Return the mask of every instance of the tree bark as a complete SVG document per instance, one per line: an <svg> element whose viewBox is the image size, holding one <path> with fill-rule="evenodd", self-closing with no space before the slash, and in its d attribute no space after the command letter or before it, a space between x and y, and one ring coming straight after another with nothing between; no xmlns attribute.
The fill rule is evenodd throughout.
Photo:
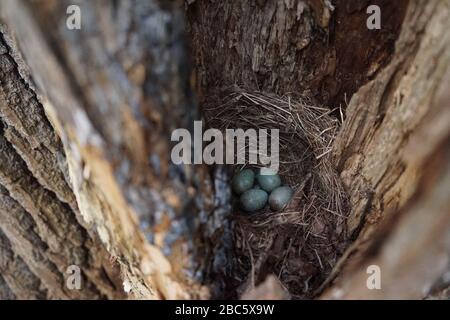
<svg viewBox="0 0 450 320"><path fill-rule="evenodd" d="M448 271L450 259L448 192L448 157L450 130L449 88L450 38L448 34L450 7L443 1L422 3L414 1L410 3L392 61L375 79L360 89L353 97L347 109L347 118L336 141L336 156L343 180L351 191L352 207L348 227L357 237L338 264L330 279L340 273L340 280L324 297L332 297L334 293L343 298L423 298L441 275ZM385 285L381 290L368 290L362 279L367 267L372 264L380 266Z"/></svg>
<svg viewBox="0 0 450 320"><path fill-rule="evenodd" d="M172 267L158 247L149 244L138 227L139 210L152 211L152 196L164 204L171 201L172 219L186 206L176 194L163 200L164 192L177 187L188 200L187 189L177 176L170 180L167 156L168 139L165 135L185 115L175 113L190 111L182 42L179 38L182 30L180 11L171 7L164 9L156 2L134 6L124 3L119 13L123 14L123 29L110 38L116 11L112 2L105 2L105 6L87 2L82 3L83 12L93 14L86 17L80 36L91 36L89 25L98 27L105 32L93 41L80 41L65 29L60 35L56 26L65 22L65 9L70 3L4 1L1 6L8 29L14 32L20 52L4 26L2 30L2 119L4 134L2 138L2 185L6 188L5 196L15 200L17 208L29 214L34 225L29 227L35 231L45 250L39 276L47 287L57 290L51 297L66 298L118 298L130 293L136 298L179 298L188 296L172 278ZM71 265L78 265L86 276L82 290L65 290L64 271ZM17 255L26 257L25 248L39 252L36 244L22 245L23 240L13 235L7 235L17 243ZM127 47L119 46L134 52L118 52L118 41L134 41ZM156 154L159 168L154 173L149 164L152 154ZM162 70L147 69L146 61L153 58ZM141 13L158 31L154 34L141 20ZM65 40L54 47L49 45L59 37ZM160 212L156 224L163 224L164 212ZM141 23L140 27L130 34L129 29ZM30 256L29 266L38 259ZM13 225L20 225L20 221L9 221ZM113 279L109 274L109 269L117 276ZM167 55L164 61L159 60L161 54ZM111 21L98 21L98 16ZM92 293L86 289L92 285Z"/></svg>
<svg viewBox="0 0 450 320"><path fill-rule="evenodd" d="M450 9L447 1L205 1L81 1L82 30L66 29L66 8L75 1L39 1L5 0L0 2L0 299L109 299L128 298L147 299L208 298L215 289L211 281L196 274L215 272L213 282L222 281L211 265L231 233L221 183L221 169L202 166L176 166L170 163L170 134L174 128L191 128L194 120L201 119L202 104L219 89L237 84L249 89L279 94L306 93L319 105L327 105L343 123L333 148L336 167L350 197L351 207L346 227L352 243L314 294L323 298L421 298L447 290L438 280L450 266L450 218L448 194L450 172L449 45ZM366 26L368 4L381 6L382 30L369 30ZM368 290L366 267L374 264L381 268L382 290ZM70 265L79 266L82 271L82 290L71 290L66 284Z"/></svg>

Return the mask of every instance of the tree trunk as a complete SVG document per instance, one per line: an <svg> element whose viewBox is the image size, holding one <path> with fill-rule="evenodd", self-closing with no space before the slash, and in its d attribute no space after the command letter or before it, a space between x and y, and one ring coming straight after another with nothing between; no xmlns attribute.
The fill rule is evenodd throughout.
<svg viewBox="0 0 450 320"><path fill-rule="evenodd" d="M163 9L157 2L131 4L123 1L117 9L112 2L98 3L82 2L83 27L78 34L56 26L65 25L67 3L50 1L30 2L2 1L2 10L7 28L15 35L20 52L4 26L2 30L2 121L3 125L2 150L2 184L5 188L4 196L19 209L29 214L30 223L27 227L35 232L43 251L29 239L27 247L17 235L6 233L16 256L32 258L26 263L44 284L40 287L55 290L48 297L67 298L110 298L125 297L130 291L135 298L178 298L188 296L175 281L175 270L160 250L148 242L139 228L139 215L152 213L152 224L166 232L167 221L174 221L191 203L187 185L190 181L190 174L168 166L168 140L165 134L188 120L195 111L190 100L183 42L181 10L172 6ZM83 273L83 290L67 290L64 279L67 267L78 265ZM42 254L42 258L30 256L25 249ZM19 220L9 222L2 219L2 224L21 225ZM99 28L95 34L90 27ZM92 293L85 289L92 286ZM115 34L111 28L118 28Z"/></svg>
<svg viewBox="0 0 450 320"><path fill-rule="evenodd" d="M164 299L221 297L231 270L216 267L222 256L234 258L234 227L227 188L222 181L227 172L221 166L177 166L170 162L171 132L178 127L192 129L193 121L202 118L203 104L221 89L237 84L243 88L281 95L305 93L319 105L329 107L333 115L343 123L333 145L333 159L349 199L345 252L317 275L317 285L308 288L304 296L327 298L419 298L448 296L448 282L443 276L450 266L450 216L448 194L450 183L450 128L449 87L450 5L445 1L303 1L299 0L281 1L102 1L2 0L0 10L0 299ZM82 18L81 30L68 30L66 8L73 3L80 6ZM381 8L381 30L368 30L366 8L373 3ZM367 289L367 266L376 265L381 269L382 290ZM74 289L69 285L71 265L81 269L81 290Z"/></svg>

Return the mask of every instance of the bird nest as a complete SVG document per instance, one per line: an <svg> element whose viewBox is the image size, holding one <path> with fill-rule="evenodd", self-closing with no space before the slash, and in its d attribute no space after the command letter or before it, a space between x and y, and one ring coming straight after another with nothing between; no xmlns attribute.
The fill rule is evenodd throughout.
<svg viewBox="0 0 450 320"><path fill-rule="evenodd" d="M347 197L333 165L332 148L340 123L329 108L318 106L309 97L298 95L277 96L260 92L251 92L234 87L214 95L215 99L206 102L203 109L208 126L224 131L230 129L279 129L279 173L283 182L293 188L294 195L291 201L283 210L276 212L267 207L251 215L243 214L237 206L233 206L232 223L234 242L233 276L227 280L229 288L238 296L251 289L271 274L275 275L292 298L309 298L325 279L346 246L347 240L345 224L348 210ZM251 165L247 163L243 165L234 165L234 171Z"/></svg>

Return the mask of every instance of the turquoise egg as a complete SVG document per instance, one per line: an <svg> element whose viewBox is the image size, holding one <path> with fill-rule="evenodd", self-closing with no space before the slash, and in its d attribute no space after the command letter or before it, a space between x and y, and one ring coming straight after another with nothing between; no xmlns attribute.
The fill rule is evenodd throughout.
<svg viewBox="0 0 450 320"><path fill-rule="evenodd" d="M233 178L232 181L232 187L233 191L237 194L241 194L246 191L253 187L255 176L253 170L249 169L244 169L236 174Z"/></svg>
<svg viewBox="0 0 450 320"><path fill-rule="evenodd" d="M281 179L279 175L274 173L275 174L269 174L263 175L260 173L257 174L256 179L261 188L266 191L270 193L271 192L275 189L281 185Z"/></svg>
<svg viewBox="0 0 450 320"><path fill-rule="evenodd" d="M269 197L269 204L272 210L273 210L277 211L282 209L288 204L291 199L293 195L293 189L288 186L281 186L272 191L272 192Z"/></svg>
<svg viewBox="0 0 450 320"><path fill-rule="evenodd" d="M242 209L248 212L253 212L261 209L264 208L267 202L268 198L268 193L261 189L250 189L243 193L240 198L240 204Z"/></svg>

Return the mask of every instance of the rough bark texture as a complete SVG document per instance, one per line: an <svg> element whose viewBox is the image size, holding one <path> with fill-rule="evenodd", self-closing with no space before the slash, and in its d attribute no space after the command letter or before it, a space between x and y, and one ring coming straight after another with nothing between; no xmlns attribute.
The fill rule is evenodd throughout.
<svg viewBox="0 0 450 320"><path fill-rule="evenodd" d="M1 101L2 136L0 140L1 160L0 172L1 194L0 208L2 229L11 241L11 247L17 250L15 254L19 255L49 288L49 295L57 297L101 297L110 295L113 284L108 276L108 267L104 266L104 255L102 246L96 246L87 234L85 229L76 222L77 205L73 194L64 178L64 155L61 144L44 114L44 110L31 90L23 80L6 42L2 40L1 70L2 74ZM65 282L63 275L67 267L74 264L90 266L83 269L85 280L85 290L67 292L59 287ZM17 295L23 294L12 289Z"/></svg>
<svg viewBox="0 0 450 320"><path fill-rule="evenodd" d="M419 298L424 297L439 276L448 270L450 242L448 238L450 232L448 199L448 154L450 130L449 88L450 38L448 33L450 8L448 2L442 1L421 2L417 1L410 3L392 61L375 79L360 89L353 97L347 109L347 118L336 141L336 158L341 175L351 194L352 210L348 224L349 230L358 236L336 268L335 273L344 272L335 290L336 297L351 298ZM381 267L385 290L367 290L361 275L371 263ZM348 257L350 265L346 271L340 270ZM374 236L375 231L382 232L382 236ZM329 292L325 297L333 296Z"/></svg>
<svg viewBox="0 0 450 320"><path fill-rule="evenodd" d="M1 0L0 5L0 299L81 298L196 298L209 296L198 283L202 272L220 259L220 248L229 245L229 226L225 223L227 200L221 167L210 173L205 167L170 166L170 132L177 127L190 127L199 116L193 92L201 103L218 88L237 83L249 89L281 94L305 92L319 103L346 115L334 147L337 166L352 201L348 230L354 240L318 293L331 286L323 298L405 298L440 297L448 293L447 284L438 280L450 266L449 257L450 118L449 93L450 8L447 1L297 1L218 1L200 0L183 2L145 1L111 1ZM367 291L365 268L372 263L381 266L383 290ZM68 30L65 26L67 5L80 4L83 17L81 30ZM67 267L76 264L82 269L82 290L69 290L65 284ZM378 4L382 12L382 30L366 29L367 5ZM194 72L190 71L186 38L188 38ZM185 9L187 33L183 30Z"/></svg>
<svg viewBox="0 0 450 320"><path fill-rule="evenodd" d="M20 50L16 48L12 39L2 39L2 120L3 124L2 151L2 183L19 208L30 215L36 232L45 247L44 261L48 270L41 270L40 279L48 275L47 287L61 290L54 297L67 298L77 297L102 298L126 297L124 289L138 298L178 298L187 296L170 277L172 267L160 251L167 244L159 240L160 249L149 244L138 228L138 216L144 216L144 222L153 226L163 225L161 233L167 232L167 215L172 220L190 204L192 195L187 194L189 179L181 168L168 168L169 132L196 112L190 107L185 58L181 33L183 24L180 10L171 5L164 7L155 2L120 3L118 9L113 2L98 3L81 2L84 27L79 33L65 29L65 9L70 3L51 1L23 2L2 1L2 13L9 30L2 28L3 37L8 37L12 30ZM64 292L64 269L71 264L79 265L86 277L85 286L92 286L92 293L87 290ZM121 275L119 281L108 280L105 264ZM25 256L20 240L10 235L18 244L20 256ZM9 224L16 225L20 221L4 221ZM114 25L117 32L111 33Z"/></svg>
<svg viewBox="0 0 450 320"><path fill-rule="evenodd" d="M197 85L200 97L207 95L211 88L230 85L236 83L254 89L281 94L294 93L307 93L315 97L319 102L332 106L343 104L345 96L349 97L363 84L375 76L380 69L390 59L408 1L334 1L330 2L324 1L258 1L251 1L195 1L188 9L188 30L193 49L193 54L196 65ZM378 4L383 10L383 28L379 31L368 30L366 26L366 9L369 4Z"/></svg>
<svg viewBox="0 0 450 320"><path fill-rule="evenodd" d="M35 95L20 74L18 66L6 41L3 37L0 44L1 52L0 61L2 78L0 91L1 99L0 108L2 137L0 138L1 162L0 169L1 197L0 206L2 230L11 242L10 247L14 249L14 255L19 255L28 266L47 286L50 297L73 298L117 297L114 283L111 279L110 268L106 263L104 248L87 235L85 228L76 221L78 210L74 195L64 177L67 172L65 165L65 158L61 143L47 119L41 104L37 100ZM83 265L84 290L76 291L64 290L64 276L66 268L71 265ZM18 296L21 296L20 285L10 289Z"/></svg>

